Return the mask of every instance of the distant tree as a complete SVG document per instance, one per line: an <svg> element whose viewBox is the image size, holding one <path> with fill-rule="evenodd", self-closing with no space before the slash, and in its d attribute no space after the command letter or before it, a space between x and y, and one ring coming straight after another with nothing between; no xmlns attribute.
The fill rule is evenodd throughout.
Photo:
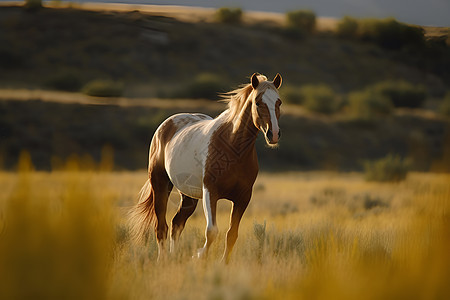
<svg viewBox="0 0 450 300"><path fill-rule="evenodd" d="M242 9L240 8L232 8L222 7L217 10L215 17L218 22L232 24L236 24L241 23L242 17Z"/></svg>
<svg viewBox="0 0 450 300"><path fill-rule="evenodd" d="M401 23L392 18L379 20L377 19L363 19L359 21L359 35L362 40L373 42L384 48L391 49L400 49L406 46L422 46L425 40L424 36L424 32L422 28Z"/></svg>
<svg viewBox="0 0 450 300"><path fill-rule="evenodd" d="M295 11L291 11L286 13L287 23L288 27L300 30L303 32L307 33L311 33L315 30L316 24L316 16L314 12L309 10L299 10Z"/></svg>
<svg viewBox="0 0 450 300"><path fill-rule="evenodd" d="M24 7L25 9L30 10L35 10L41 8L42 8L42 0L25 0Z"/></svg>
<svg viewBox="0 0 450 300"><path fill-rule="evenodd" d="M410 163L398 155L389 154L385 157L375 161L366 161L364 165L365 173L365 177L366 181L387 182L399 182L406 179L408 172L410 168Z"/></svg>
<svg viewBox="0 0 450 300"><path fill-rule="evenodd" d="M345 17L341 19L337 25L337 33L339 37L346 38L354 38L357 36L358 30L358 21L352 17L346 16Z"/></svg>

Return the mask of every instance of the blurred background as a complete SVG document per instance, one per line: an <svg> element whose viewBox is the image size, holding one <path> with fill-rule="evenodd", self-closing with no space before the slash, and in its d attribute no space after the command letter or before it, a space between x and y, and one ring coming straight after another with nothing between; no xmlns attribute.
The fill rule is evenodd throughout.
<svg viewBox="0 0 450 300"><path fill-rule="evenodd" d="M271 78L278 72L282 74L283 115L280 121L283 134L279 149L271 151L260 138L257 145L262 170L321 170L360 171L369 161L396 159L414 171L450 171L450 44L448 22L449 2L436 0L431 2L383 1L280 1L262 4L258 1L110 1L114 4L59 1L28 0L15 2L0 2L0 167L9 170L16 168L19 152L27 149L36 168L46 170L57 168L59 163L72 156L85 157L89 164L98 164L105 149L112 153L115 169L146 169L148 148L153 132L164 119L173 113L201 111L216 117L226 106L217 102L221 93L229 91L248 81L252 73L259 72ZM189 5L184 7L143 4Z"/></svg>
<svg viewBox="0 0 450 300"><path fill-rule="evenodd" d="M25 0L0 4L0 299L359 299L450 299L450 108L450 75L449 0L409 1L404 0L226 1L118 1L114 3ZM189 221L177 247L178 253L157 264L158 248L153 234L145 245L132 244L126 215L146 179L149 143L155 130L166 117L178 112L200 112L216 116L226 108L219 95L248 82L255 71L265 74L271 80L278 72L284 77L280 92L283 103L280 123L283 133L278 149L268 149L261 135L256 143L261 171L253 189L253 199L245 213L231 263L226 267L218 263L223 251L231 203L221 200L217 208L218 241L211 247L209 261L192 260L193 253L204 244L205 219L200 204ZM179 209L180 197L174 190L167 204L168 219Z"/></svg>

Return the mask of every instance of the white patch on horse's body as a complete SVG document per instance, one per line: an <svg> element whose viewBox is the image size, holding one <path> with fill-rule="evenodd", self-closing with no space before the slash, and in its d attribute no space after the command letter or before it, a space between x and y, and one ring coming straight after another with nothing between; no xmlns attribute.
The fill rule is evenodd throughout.
<svg viewBox="0 0 450 300"><path fill-rule="evenodd" d="M173 138L167 145L165 149L165 167L170 179L176 188L182 193L190 197L198 199L202 198L203 179L206 160L208 153L209 143L212 135L221 123L221 117L214 119L204 114L178 114L173 117L174 124L178 128Z"/></svg>
<svg viewBox="0 0 450 300"><path fill-rule="evenodd" d="M270 115L272 127L273 136L276 141L278 141L278 137L279 129L278 121L276 115L276 110L275 106L277 101L279 97L278 93L275 90L269 89L263 94L262 98L262 102L263 102L267 105Z"/></svg>

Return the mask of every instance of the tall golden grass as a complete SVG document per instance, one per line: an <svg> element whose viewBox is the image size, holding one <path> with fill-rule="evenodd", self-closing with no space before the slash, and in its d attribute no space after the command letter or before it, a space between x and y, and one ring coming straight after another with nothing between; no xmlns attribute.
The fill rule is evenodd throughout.
<svg viewBox="0 0 450 300"><path fill-rule="evenodd" d="M200 206L189 221L178 245L178 252L160 263L156 262L157 248L153 237L146 245L131 245L123 212L134 203L140 186L146 179L145 172L80 171L75 161L68 164L69 170L49 172L33 171L29 157L24 153L17 173L0 172L0 299L149 299L153 298L188 299L418 299L448 299L450 295L450 175L413 173L402 183L366 183L362 174L310 173L261 174L255 186L253 199L243 219L238 240L230 263L227 267L218 262L224 247L224 236L228 223L229 202L219 202L218 213L219 236L206 260L191 259L195 249L203 244L204 220ZM174 193L170 198L168 220L176 210L179 199Z"/></svg>

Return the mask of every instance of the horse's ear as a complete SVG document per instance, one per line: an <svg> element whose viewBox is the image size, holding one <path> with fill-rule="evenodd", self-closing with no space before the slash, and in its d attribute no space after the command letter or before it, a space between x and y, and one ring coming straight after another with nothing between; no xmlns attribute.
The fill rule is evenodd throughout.
<svg viewBox="0 0 450 300"><path fill-rule="evenodd" d="M259 84L258 75L257 73L254 73L251 78L251 82L253 89L256 89L257 88Z"/></svg>
<svg viewBox="0 0 450 300"><path fill-rule="evenodd" d="M274 86L278 89L279 89L282 83L282 78L280 74L278 72L273 81Z"/></svg>

